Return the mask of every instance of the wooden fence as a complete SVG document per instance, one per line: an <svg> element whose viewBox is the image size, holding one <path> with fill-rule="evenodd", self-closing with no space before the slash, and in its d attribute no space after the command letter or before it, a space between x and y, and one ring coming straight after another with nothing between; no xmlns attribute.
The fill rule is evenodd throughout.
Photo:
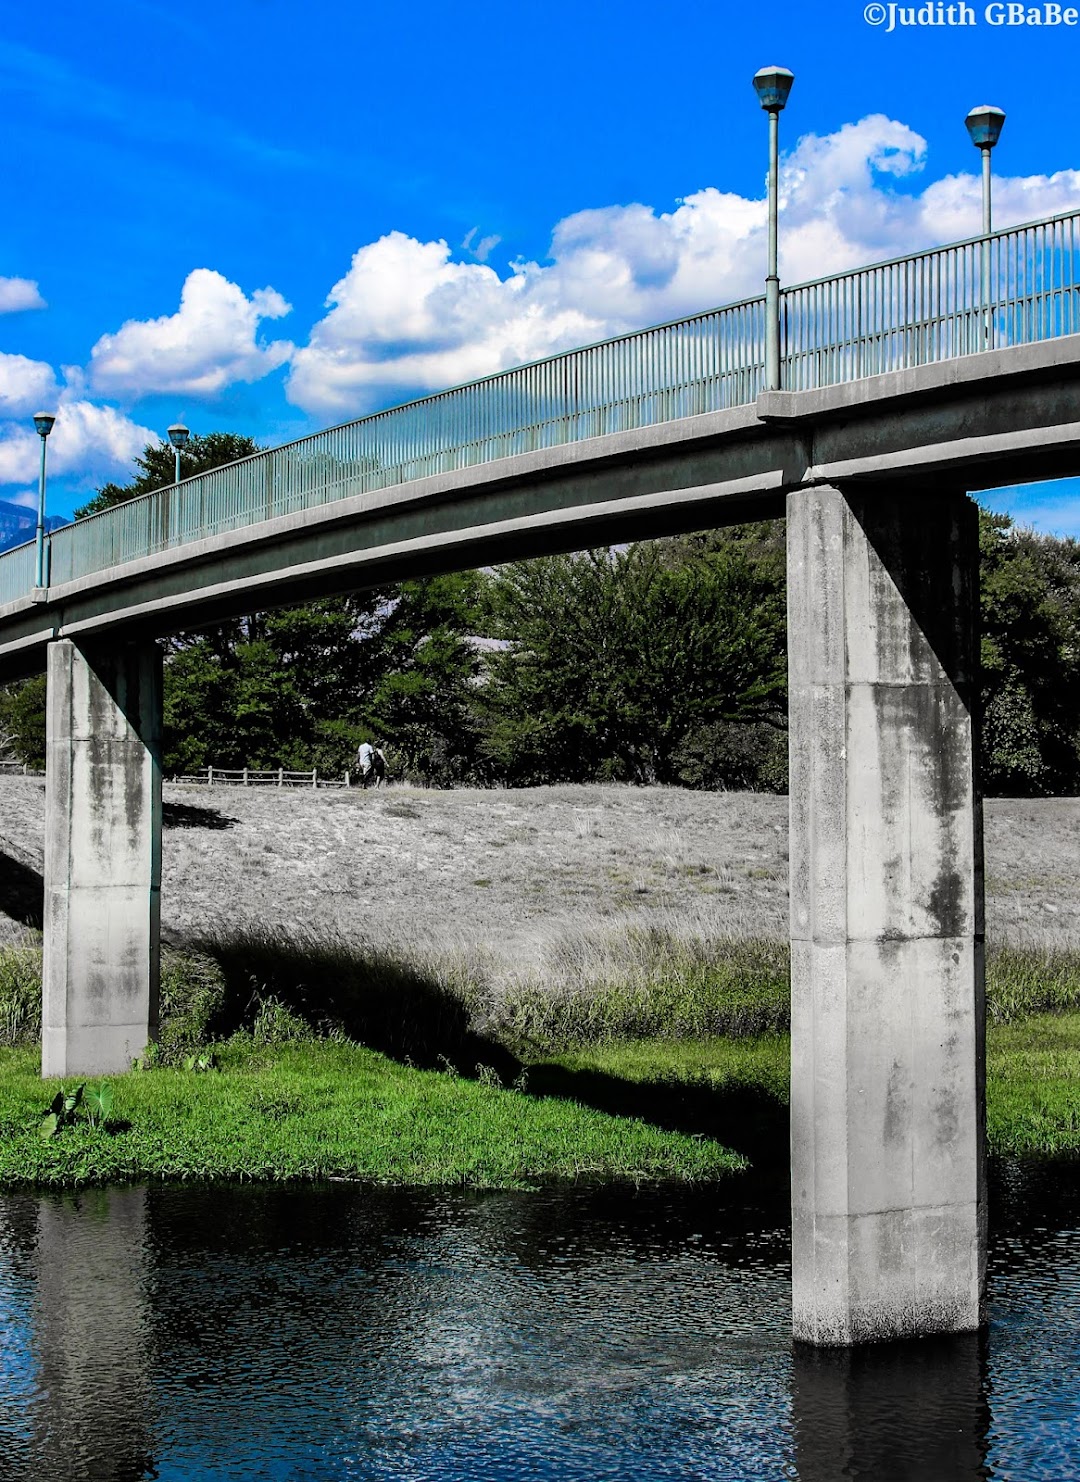
<svg viewBox="0 0 1080 1482"><path fill-rule="evenodd" d="M226 768L210 766L198 773L178 776L168 779L172 783L191 785L266 786L324 788L348 788L351 784L351 774L347 771L342 779L318 775L317 768L310 771L292 771L284 768L262 770L250 768ZM19 762L0 760L0 776L23 775L41 777L44 773Z"/></svg>
<svg viewBox="0 0 1080 1482"><path fill-rule="evenodd" d="M231 769L209 766L202 772L174 777L170 781L181 784L194 785L260 786L330 788L348 788L350 784L350 773L346 772L343 778L320 777L317 770L308 771L291 771L283 768L262 770L250 768Z"/></svg>

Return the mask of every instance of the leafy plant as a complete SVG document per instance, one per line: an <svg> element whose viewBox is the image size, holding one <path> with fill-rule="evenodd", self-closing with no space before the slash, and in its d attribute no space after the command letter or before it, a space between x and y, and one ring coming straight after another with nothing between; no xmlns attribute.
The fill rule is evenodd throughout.
<svg viewBox="0 0 1080 1482"><path fill-rule="evenodd" d="M194 1073L205 1073L218 1069L215 1055L211 1052L201 1054L196 1052L186 1057L183 1062L183 1068L187 1071Z"/></svg>
<svg viewBox="0 0 1080 1482"><path fill-rule="evenodd" d="M112 1086L104 1080L97 1088L92 1088L84 1094L83 1105L88 1122L92 1128L104 1127L112 1108L113 1098Z"/></svg>
<svg viewBox="0 0 1080 1482"><path fill-rule="evenodd" d="M104 1127L111 1111L113 1102L112 1086L106 1080L87 1091L85 1081L70 1091L62 1085L43 1115L39 1130L44 1141L50 1139L63 1129L74 1125L81 1115L93 1130Z"/></svg>
<svg viewBox="0 0 1080 1482"><path fill-rule="evenodd" d="M43 1116L40 1128L40 1134L43 1139L49 1139L66 1126L73 1125L84 1097L85 1083L80 1083L74 1090L68 1091L62 1086L55 1096Z"/></svg>

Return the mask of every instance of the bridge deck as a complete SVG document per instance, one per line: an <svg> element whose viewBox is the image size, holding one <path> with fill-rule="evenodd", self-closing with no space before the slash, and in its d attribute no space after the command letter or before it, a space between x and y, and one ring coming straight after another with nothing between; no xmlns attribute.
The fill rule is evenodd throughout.
<svg viewBox="0 0 1080 1482"><path fill-rule="evenodd" d="M261 523L354 497L527 455L754 404L762 388L764 357L764 299L753 299L529 364L319 433L191 479L61 529L51 536L49 587L63 587L82 578ZM1074 213L787 289L782 295L783 385L793 393L850 383L1004 347L1028 345L1080 332L1080 213ZM34 546L25 545L0 556L0 607L30 595L34 579Z"/></svg>

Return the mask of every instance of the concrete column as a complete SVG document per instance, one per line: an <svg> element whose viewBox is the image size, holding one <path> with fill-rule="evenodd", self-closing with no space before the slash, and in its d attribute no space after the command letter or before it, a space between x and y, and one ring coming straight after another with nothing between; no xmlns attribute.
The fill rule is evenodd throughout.
<svg viewBox="0 0 1080 1482"><path fill-rule="evenodd" d="M788 562L791 807L793 1327L797 1340L832 1345L976 1328L983 1317L985 1246L983 915L981 804L975 777L973 708L976 682L977 512L967 496L861 485L807 489L788 496Z"/></svg>
<svg viewBox="0 0 1080 1482"><path fill-rule="evenodd" d="M161 805L160 743L162 706L160 650L153 643L93 644L62 640L50 644L48 669L42 1069L45 1077L123 1072L157 1033L159 969L159 916Z"/></svg>

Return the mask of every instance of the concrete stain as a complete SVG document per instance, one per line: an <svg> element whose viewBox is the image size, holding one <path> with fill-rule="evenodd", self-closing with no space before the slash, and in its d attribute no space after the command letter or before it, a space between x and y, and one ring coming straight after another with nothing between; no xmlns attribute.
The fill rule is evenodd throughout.
<svg viewBox="0 0 1080 1482"><path fill-rule="evenodd" d="M907 1142L911 1120L911 1089L909 1071L898 1061L894 1060L890 1070L886 1086L883 1138L886 1145L899 1145Z"/></svg>

